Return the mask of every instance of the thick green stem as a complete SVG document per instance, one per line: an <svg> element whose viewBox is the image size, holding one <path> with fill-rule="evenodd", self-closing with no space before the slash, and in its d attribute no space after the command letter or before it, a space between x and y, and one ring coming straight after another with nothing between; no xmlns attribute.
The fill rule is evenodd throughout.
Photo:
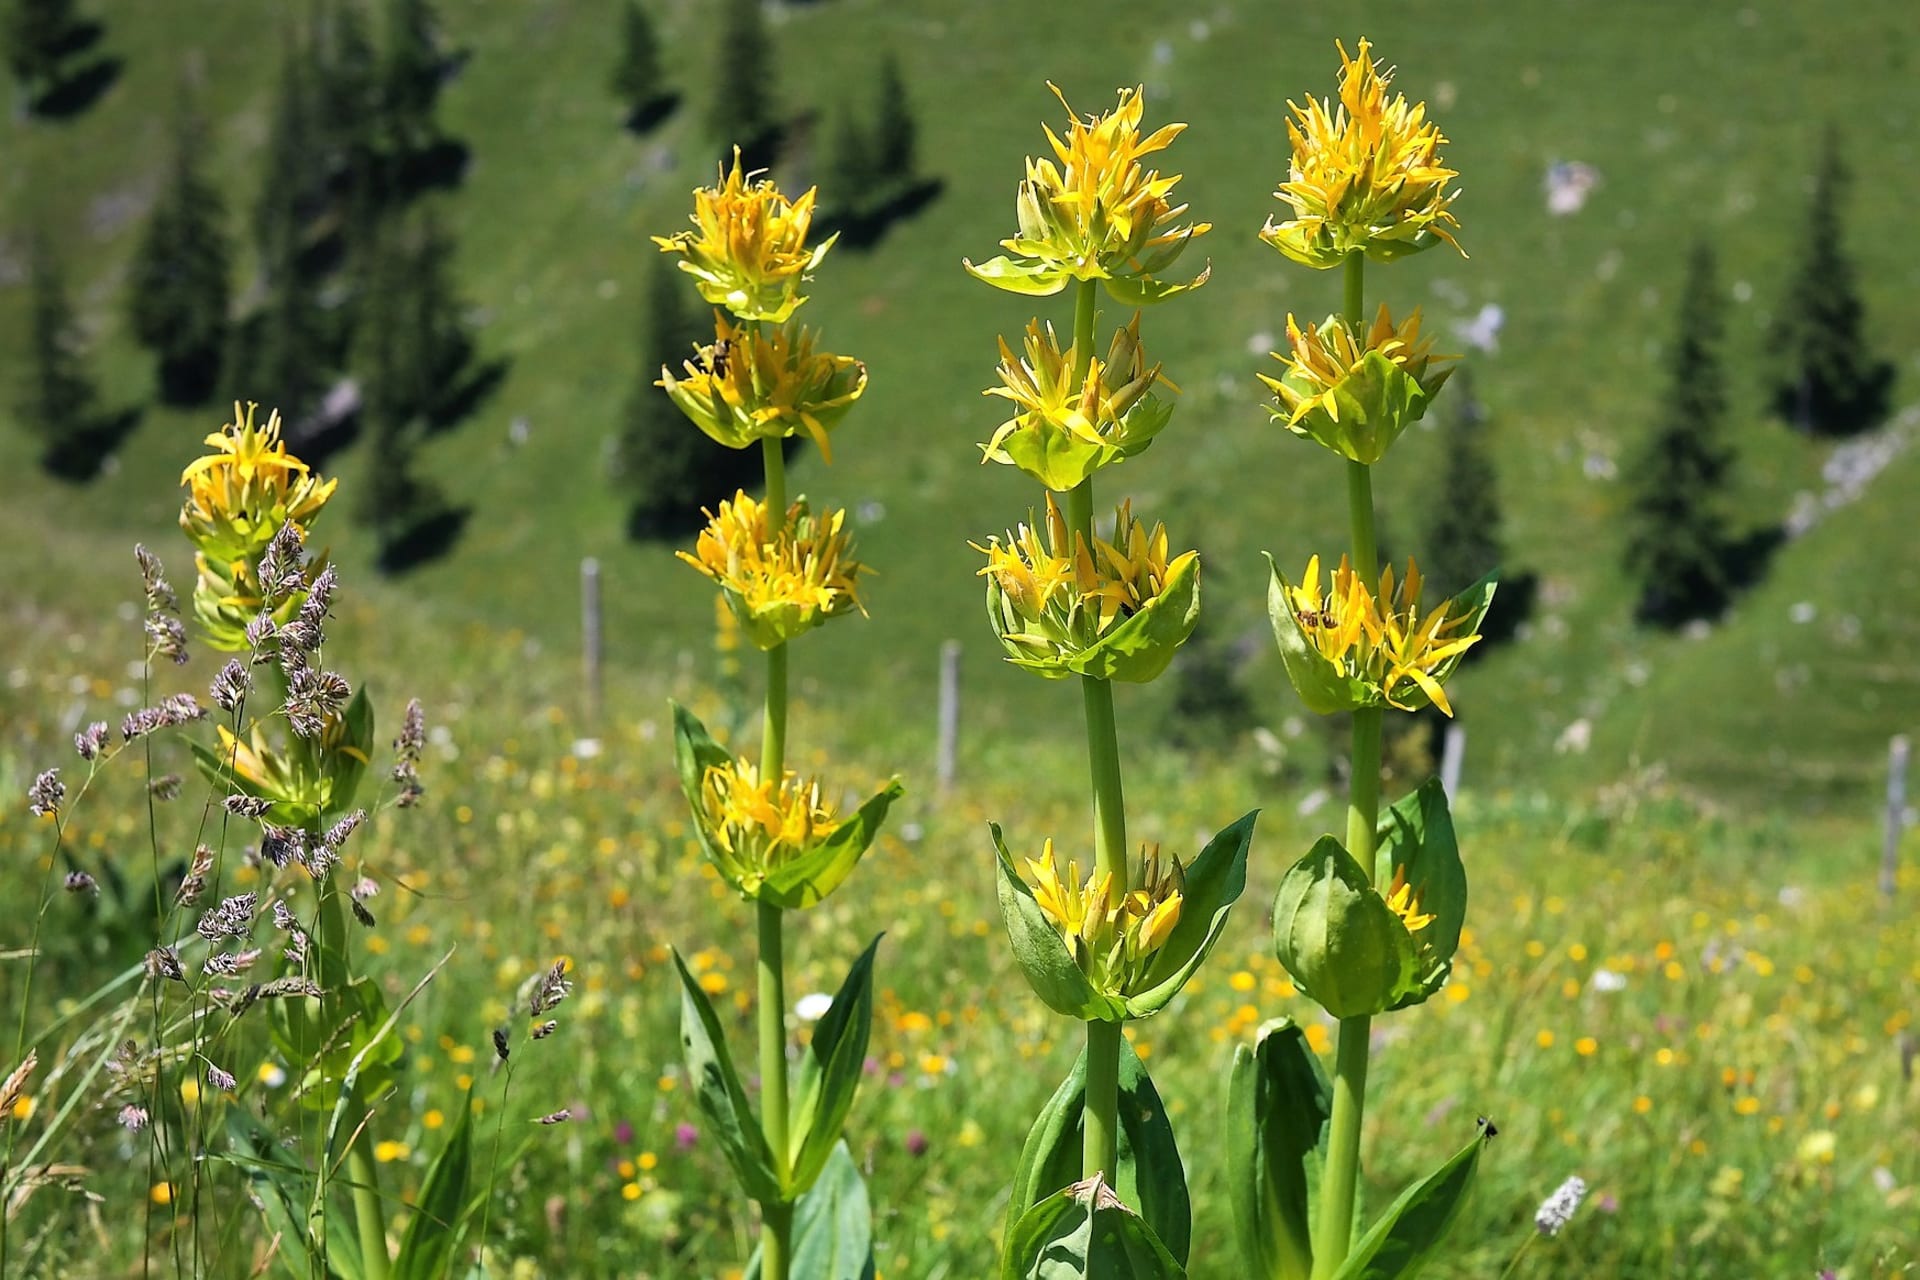
<svg viewBox="0 0 1920 1280"><path fill-rule="evenodd" d="M1314 1226L1314 1278L1321 1280L1336 1274L1351 1249L1370 1046L1370 1017L1343 1018L1338 1035L1327 1160L1323 1184L1325 1190ZM1379 802L1382 710L1368 707L1353 713L1350 789L1347 817L1347 848L1370 878L1373 870ZM1370 470L1365 464L1347 463L1353 570L1371 588L1379 573ZM1349 255L1344 268L1344 309L1349 328L1358 333L1362 327L1364 256L1357 252Z"/></svg>
<svg viewBox="0 0 1920 1280"><path fill-rule="evenodd" d="M1087 1067L1085 1077L1084 1136L1082 1177L1091 1177L1098 1172L1111 1187L1117 1179L1118 1121L1118 1072L1122 1033L1121 1023L1094 1020L1087 1023Z"/></svg>
<svg viewBox="0 0 1920 1280"><path fill-rule="evenodd" d="M789 1106L784 1014L783 909L763 901L758 904L757 1021L763 1131L779 1172L785 1174L789 1148ZM784 643L768 651L761 754L761 779L777 785L784 771L788 702L788 650ZM793 1210L791 1202L762 1203L761 1274L763 1280L789 1280ZM769 534L778 535L787 510L784 458L779 439L763 440Z"/></svg>
<svg viewBox="0 0 1920 1280"><path fill-rule="evenodd" d="M371 1153L372 1141L367 1131L363 1129L355 1138L347 1154L347 1166L361 1257L361 1275L370 1280L386 1280L390 1273L390 1260L384 1229L384 1217L381 1205L376 1165ZM358 1115L360 1108L357 1089L349 1113Z"/></svg>

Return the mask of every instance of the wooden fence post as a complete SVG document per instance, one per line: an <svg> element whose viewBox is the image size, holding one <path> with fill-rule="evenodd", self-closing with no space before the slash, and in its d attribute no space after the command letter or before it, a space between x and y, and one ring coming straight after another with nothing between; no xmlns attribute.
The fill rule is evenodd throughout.
<svg viewBox="0 0 1920 1280"><path fill-rule="evenodd" d="M1884 897L1892 898L1896 888L1900 845L1905 825L1906 801L1906 776L1910 758L1910 740L1904 735L1896 735L1890 740L1883 855L1879 881L1880 891Z"/></svg>
<svg viewBox="0 0 1920 1280"><path fill-rule="evenodd" d="M589 724L597 728L601 713L602 697L602 617L599 564L595 557L585 557L581 564L583 670L586 718Z"/></svg>
<svg viewBox="0 0 1920 1280"><path fill-rule="evenodd" d="M937 789L942 796L949 791L953 783L957 766L958 726L960 706L959 671L962 646L958 640L947 640L941 645L938 702Z"/></svg>

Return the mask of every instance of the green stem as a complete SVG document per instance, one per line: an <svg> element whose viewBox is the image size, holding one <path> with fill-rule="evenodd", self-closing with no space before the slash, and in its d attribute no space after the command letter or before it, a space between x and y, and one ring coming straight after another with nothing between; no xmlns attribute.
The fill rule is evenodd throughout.
<svg viewBox="0 0 1920 1280"><path fill-rule="evenodd" d="M1502 1271L1500 1280L1507 1280L1516 1273L1521 1262L1531 1249L1539 1238L1539 1232L1530 1230L1506 1268Z"/></svg>
<svg viewBox="0 0 1920 1280"><path fill-rule="evenodd" d="M1314 1227L1315 1239L1313 1277L1322 1280L1337 1273L1351 1249L1370 1048L1370 1017L1341 1019L1337 1044L1324 1193ZM1372 878L1379 803L1382 709L1366 708L1353 712L1350 789L1347 817L1347 849ZM1370 470L1365 464L1347 463L1353 566L1357 575L1371 587L1379 573ZM1357 252L1349 255L1344 268L1345 315L1350 328L1357 333L1361 327L1364 281L1364 256Z"/></svg>
<svg viewBox="0 0 1920 1280"><path fill-rule="evenodd" d="M1086 1091L1084 1113L1083 1178L1100 1173L1110 1187L1117 1180L1118 1108L1118 1072L1122 1030L1121 1023L1094 1020L1087 1023L1087 1067L1085 1077Z"/></svg>
<svg viewBox="0 0 1920 1280"><path fill-rule="evenodd" d="M789 1107L784 1015L783 911L778 906L762 901L757 904L757 1023L763 1131L781 1177L786 1174L789 1145ZM784 772L788 703L788 650L784 643L768 651L760 772L764 782L777 785ZM762 1202L761 1280L789 1280L793 1204L784 1201ZM763 440L769 534L778 535L787 510L784 456L779 439Z"/></svg>
<svg viewBox="0 0 1920 1280"><path fill-rule="evenodd" d="M347 1154L347 1164L361 1257L361 1274L369 1280L387 1280L390 1270L390 1260L384 1229L376 1165L371 1153L371 1137L364 1127L355 1138ZM350 1114L359 1114L360 1106L357 1088L349 1109Z"/></svg>

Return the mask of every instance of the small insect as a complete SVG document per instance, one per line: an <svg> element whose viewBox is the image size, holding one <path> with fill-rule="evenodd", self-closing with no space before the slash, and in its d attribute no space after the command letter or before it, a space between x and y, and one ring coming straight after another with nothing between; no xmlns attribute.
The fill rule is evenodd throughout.
<svg viewBox="0 0 1920 1280"><path fill-rule="evenodd" d="M704 361L706 372L716 378L722 378L726 376L728 362L732 351L732 339L723 338L716 341Z"/></svg>
<svg viewBox="0 0 1920 1280"><path fill-rule="evenodd" d="M1324 611L1305 611L1298 615L1299 625L1305 629L1330 628L1336 625L1336 620L1330 612Z"/></svg>

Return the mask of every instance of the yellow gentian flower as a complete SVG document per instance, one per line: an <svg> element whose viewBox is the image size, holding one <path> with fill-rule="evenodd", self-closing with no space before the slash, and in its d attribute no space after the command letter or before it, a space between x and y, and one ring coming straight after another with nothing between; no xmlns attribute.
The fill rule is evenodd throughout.
<svg viewBox="0 0 1920 1280"><path fill-rule="evenodd" d="M856 359L815 350L815 335L803 326L763 328L730 321L724 312L715 312L716 341L698 348L694 359L685 362L680 378L666 367L658 384L705 434L731 448L744 448L760 440L805 433L819 448L825 461L832 463L828 433L867 388L867 367Z"/></svg>
<svg viewBox="0 0 1920 1280"><path fill-rule="evenodd" d="M1073 346L1061 351L1052 325L1031 320L1026 330L1023 357L1016 357L1003 338L999 340L1001 385L983 392L1012 401L1017 412L1000 425L983 448L983 460L1017 466L1054 492L1069 491L1101 467L1144 450L1169 420L1172 408L1151 393L1156 384L1178 391L1155 364L1149 367L1139 339L1137 310L1130 324L1115 331L1105 359L1090 357L1086 374L1077 384L1072 375L1078 354Z"/></svg>
<svg viewBox="0 0 1920 1280"><path fill-rule="evenodd" d="M678 557L716 582L749 638L762 650L769 650L832 618L861 607L856 592L858 576L868 569L852 558L852 541L845 529L844 509L815 516L803 497L791 505L777 534L769 531L766 506L742 491L711 513L693 553L677 552Z"/></svg>
<svg viewBox="0 0 1920 1280"><path fill-rule="evenodd" d="M785 322L806 299L800 289L837 239L837 233L813 248L807 247L817 189L810 189L796 200L788 200L771 181L760 177L759 171L743 173L739 147L734 148L732 164L715 187L695 189L694 230L652 239L663 252L683 255L679 266L695 278L700 294L709 304L724 308L743 321Z"/></svg>
<svg viewBox="0 0 1920 1280"><path fill-rule="evenodd" d="M1311 439L1352 460L1369 464L1379 461L1409 424L1419 420L1452 371L1457 356L1433 354L1431 340L1421 340L1419 308L1397 326L1383 303L1363 340L1338 316L1303 328L1291 314L1287 320L1288 355L1273 354L1286 365L1280 378L1258 375L1279 403L1268 411L1294 433Z"/></svg>
<svg viewBox="0 0 1920 1280"><path fill-rule="evenodd" d="M1045 129L1054 158L1029 158L1017 202L1018 234L1000 243L1009 253L979 265L963 262L975 277L1012 292L1044 297L1058 292L1073 280L1102 280L1115 299L1137 307L1204 284L1208 270L1183 283L1159 280L1193 238L1211 229L1209 223L1176 224L1188 206L1174 205L1168 197L1181 178L1143 167L1142 158L1165 149L1187 126L1173 123L1142 137L1143 89L1120 89L1116 108L1105 114L1073 119L1064 141L1049 128ZM1074 113L1059 89L1048 82L1064 108Z"/></svg>
<svg viewBox="0 0 1920 1280"><path fill-rule="evenodd" d="M738 759L708 767L701 782L701 820L718 869L735 889L750 899L756 895L770 872L817 847L841 825L832 805L823 798L818 780L803 780L790 770L777 779L763 778L753 764Z"/></svg>
<svg viewBox="0 0 1920 1280"><path fill-rule="evenodd" d="M1362 38L1353 58L1338 44L1342 65L1339 106L1308 96L1305 107L1289 103L1293 116L1288 125L1292 154L1289 177L1274 194L1291 209L1293 216L1277 224L1269 218L1260 237L1290 258L1317 269L1338 266L1355 250L1384 261L1418 252L1442 241L1459 248L1448 228L1459 225L1448 208L1458 193L1446 191L1457 172L1443 166L1437 150L1448 141L1426 117L1425 104L1409 104L1403 95L1386 96L1393 69L1382 70L1370 55L1370 42Z"/></svg>
<svg viewBox="0 0 1920 1280"><path fill-rule="evenodd" d="M1177 857L1163 866L1157 846L1143 847L1139 874L1133 880L1141 887L1115 896L1110 872L1081 877L1078 861L1070 861L1062 879L1050 838L1039 858L1026 861L1035 903L1060 934L1075 962L1098 994L1122 998L1131 995L1179 921L1186 875Z"/></svg>
<svg viewBox="0 0 1920 1280"><path fill-rule="evenodd" d="M213 450L186 466L179 482L190 491L179 516L180 526L205 556L216 562L257 558L284 523L293 522L305 530L333 495L338 480L320 480L303 461L289 453L282 438L279 412L273 410L264 426L255 426L257 405L235 403L234 421L203 440Z"/></svg>
<svg viewBox="0 0 1920 1280"><path fill-rule="evenodd" d="M1409 559L1405 577L1397 580L1392 566L1383 568L1376 593L1354 572L1346 556L1324 584L1318 556L1313 556L1298 584L1288 584L1276 572L1269 606L1290 677L1310 709L1322 713L1383 705L1411 711L1430 702L1450 717L1451 708L1442 686L1465 652L1481 638L1476 629L1491 597L1491 585L1472 590L1425 613L1420 606L1423 582L1415 562Z"/></svg>

